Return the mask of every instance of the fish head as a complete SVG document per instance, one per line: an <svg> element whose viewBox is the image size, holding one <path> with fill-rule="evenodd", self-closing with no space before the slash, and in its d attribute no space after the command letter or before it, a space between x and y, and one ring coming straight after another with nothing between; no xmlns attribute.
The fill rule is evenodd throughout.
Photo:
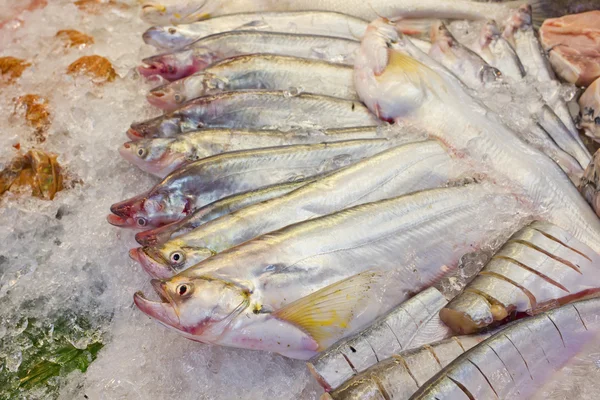
<svg viewBox="0 0 600 400"><path fill-rule="evenodd" d="M164 115L141 122L131 124L130 128L127 132L127 135L133 142L143 138L164 138L173 137L181 133L181 118L179 114L173 113L172 114Z"/></svg>
<svg viewBox="0 0 600 400"><path fill-rule="evenodd" d="M148 78L157 75L169 81L174 81L190 75L204 68L207 64L196 58L193 49L184 49L170 53L162 54L150 57L143 60L143 65L138 67L138 71L144 76Z"/></svg>
<svg viewBox="0 0 600 400"><path fill-rule="evenodd" d="M576 119L578 128L584 129L586 135L590 137L596 141L600 142L600 78L598 78L589 86L579 100L580 112Z"/></svg>
<svg viewBox="0 0 600 400"><path fill-rule="evenodd" d="M432 43L437 42L448 47L456 46L456 41L455 39L446 26L442 21L437 21L432 24L430 31L430 39Z"/></svg>
<svg viewBox="0 0 600 400"><path fill-rule="evenodd" d="M479 44L482 49L487 48L492 42L494 40L500 36L501 34L500 30L495 20L488 20L482 28L479 38Z"/></svg>
<svg viewBox="0 0 600 400"><path fill-rule="evenodd" d="M183 82L186 78L168 84L159 86L151 90L147 96L149 103L159 108L167 110L173 110L181 106L184 102L188 100L185 95L185 87Z"/></svg>
<svg viewBox="0 0 600 400"><path fill-rule="evenodd" d="M177 108L187 101L199 97L225 91L227 82L226 79L220 77L214 74L206 72L200 72L163 86L158 87L150 91L148 95L148 101L152 104L163 109L172 110Z"/></svg>
<svg viewBox="0 0 600 400"><path fill-rule="evenodd" d="M116 226L143 229L155 228L184 218L189 211L189 200L175 192L171 193L165 193L155 190L112 205L110 209L112 214L108 216L108 222Z"/></svg>
<svg viewBox="0 0 600 400"><path fill-rule="evenodd" d="M157 25L182 24L188 24L205 19L210 18L210 11L215 9L214 1L207 0L203 1L193 0L181 1L161 3L157 2L146 2L142 4L141 17L146 22Z"/></svg>
<svg viewBox="0 0 600 400"><path fill-rule="evenodd" d="M206 259L215 253L205 247L193 246L180 237L160 245L156 246L146 246L139 249L136 256L131 258L136 259L149 274L158 277L170 277Z"/></svg>
<svg viewBox="0 0 600 400"><path fill-rule="evenodd" d="M202 276L196 277L189 277L181 274L175 276L168 280L152 279L152 285L160 298L157 302L149 300L140 291L134 295L134 302L141 311L166 325L204 342L210 342L220 335L234 319L250 306L250 292L245 288L227 281Z"/></svg>
<svg viewBox="0 0 600 400"><path fill-rule="evenodd" d="M157 138L153 139L144 139L124 143L119 150L121 156L141 169L154 175L162 177L166 176L171 172L178 168L186 162L188 153L189 152L181 151L174 145L175 139L171 138Z"/></svg>
<svg viewBox="0 0 600 400"><path fill-rule="evenodd" d="M185 35L181 31L181 29L173 25L168 26L154 26L148 29L142 36L145 43L160 49L178 49L186 46L194 41L195 39Z"/></svg>

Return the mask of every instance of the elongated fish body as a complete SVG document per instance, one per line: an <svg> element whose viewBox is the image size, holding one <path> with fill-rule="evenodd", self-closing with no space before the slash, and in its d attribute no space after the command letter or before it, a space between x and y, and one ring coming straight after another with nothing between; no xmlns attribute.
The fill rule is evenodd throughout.
<svg viewBox="0 0 600 400"><path fill-rule="evenodd" d="M471 333L499 321L503 321L513 313L527 313L532 314L589 296L597 296L600 292L600 278L598 272L600 265L600 256L588 247L576 240L572 235L557 227L546 223L536 222L513 235L484 268L473 281L468 284L464 293L458 295L440 314L443 321L457 333Z"/></svg>
<svg viewBox="0 0 600 400"><path fill-rule="evenodd" d="M177 51L151 57L143 60L144 65L138 69L145 76L160 75L164 78L171 81L179 79L201 70L214 63L232 57L260 53L267 53L328 61L348 65L352 65L354 61L354 54L360 44L355 40L325 36L292 34L272 32L238 31L232 31L205 37Z"/></svg>
<svg viewBox="0 0 600 400"><path fill-rule="evenodd" d="M579 143L582 151L588 153L578 135L578 132L571 115L564 100L560 96L558 85L559 86L546 54L539 41L536 33L533 28L530 8L524 6L515 11L511 19L504 32L504 37L512 42L521 61L525 67L527 76L536 81L549 83L548 90L542 90L542 95L546 101L560 118L571 134ZM584 169L588 164L583 165Z"/></svg>
<svg viewBox="0 0 600 400"><path fill-rule="evenodd" d="M229 31L263 31L296 34L306 34L327 36L358 40L362 37L369 22L348 15L335 12L319 11L296 11L294 12L269 12L232 14L204 20L185 25L171 26L156 26L149 29L144 33L143 38L146 43L165 50L181 48L194 42L204 37Z"/></svg>
<svg viewBox="0 0 600 400"><path fill-rule="evenodd" d="M323 61L284 56L265 54L254 54L245 56L234 57L214 64L202 71L190 76L152 90L147 97L150 103L156 106L169 111L181 106L183 102L202 96L209 95L221 92L254 89L289 91L291 93L305 92L353 100L359 100L353 86L353 68L347 65L335 64Z"/></svg>
<svg viewBox="0 0 600 400"><path fill-rule="evenodd" d="M583 357L591 367L595 360L587 355L592 351L596 351L600 333L600 300L594 299L575 303L523 320L499 332L459 357L424 385L411 399L417 400L422 399L530 399L543 392L546 386L554 387L558 371L565 370L571 362L577 362ZM576 388L577 374L563 374L562 379L571 379Z"/></svg>
<svg viewBox="0 0 600 400"><path fill-rule="evenodd" d="M489 332L470 336L457 336L427 344L417 348L402 351L384 359L366 370L354 376L333 391L322 396L320 400L381 400L386 399L407 400L425 383L458 357L490 337Z"/></svg>
<svg viewBox="0 0 600 400"><path fill-rule="evenodd" d="M490 18L502 21L508 17L508 8L500 4L484 4L470 1L458 0L441 1L433 0L405 0L401 2L386 0L374 0L367 2L362 2L358 0L320 0L316 1L310 0L220 0L172 2L163 0L161 4L145 4L143 10L143 18L151 23L164 25L171 24L186 23L211 16L218 16L246 12L300 11L304 10L325 11L344 13L370 22L378 17L399 18L484 19Z"/></svg>
<svg viewBox="0 0 600 400"><path fill-rule="evenodd" d="M600 251L600 222L562 170L550 159L518 138L514 133L505 127L496 115L471 97L453 75L398 34L393 27L384 21L375 21L367 30L355 70L355 88L365 103L383 119L416 125L423 124L453 150L465 155L476 165L478 170L485 170L507 184L514 191L520 191L522 201L529 203L543 218L563 228L596 251ZM392 52L376 53L381 49L388 49L388 45L392 46Z"/></svg>
<svg viewBox="0 0 600 400"><path fill-rule="evenodd" d="M534 100L531 109L519 109L515 110L523 120L532 120L530 124L524 128L513 122L514 116L511 112L510 118L503 118L507 125L516 132L523 140L542 151L556 162L571 179L577 185L583 173L582 164L588 164L590 155L582 151L578 141L573 138L561 121L547 105L540 98L539 102ZM490 65L482 58L458 42L442 22L438 22L432 25L431 34L432 45L429 56L452 72L468 87L479 93L487 89L492 91L500 96L505 95L509 98L513 97L512 90L507 83L503 82L501 73ZM501 112L505 105L492 99L483 102L494 111ZM536 112L531 111L536 108L540 109Z"/></svg>
<svg viewBox="0 0 600 400"><path fill-rule="evenodd" d="M385 139L365 139L306 145L283 146L272 148L255 149L225 153L193 162L179 169L164 179L148 192L116 204L110 208L114 215L109 216L109 222L119 226L138 226L144 228L151 228L178 221L203 206L227 196L273 184L304 179L310 176L341 168L394 146L394 141Z"/></svg>
<svg viewBox="0 0 600 400"><path fill-rule="evenodd" d="M300 187L317 179L317 177L311 177L304 180L281 183L229 196L211 203L199 209L192 214L180 221L176 222L161 227L137 233L135 237L137 242L144 246L154 246L166 242L171 239L184 235L204 224L215 219L228 214L245 207L284 195Z"/></svg>
<svg viewBox="0 0 600 400"><path fill-rule="evenodd" d="M439 322L439 310L447 304L446 298L436 289L432 287L425 290L405 302L386 315L381 317L366 329L352 336L342 340L309 361L307 365L311 373L323 388L328 391L338 387L347 380L383 360L405 350L418 347L424 343L436 342L451 336L449 329Z"/></svg>
<svg viewBox="0 0 600 400"><path fill-rule="evenodd" d="M320 131L310 130L289 132L266 130L210 129L189 132L170 138L143 139L125 143L119 150L123 157L143 170L152 174L163 178L187 163L226 152L278 146L302 144L310 144L357 139L383 138L382 134L378 133L377 127L362 127L358 128L336 129Z"/></svg>
<svg viewBox="0 0 600 400"><path fill-rule="evenodd" d="M161 263L165 272L159 277L170 277L173 271L185 270L203 260L206 254L218 253L251 239L294 223L325 215L356 205L398 196L425 189L439 187L460 176L462 172L460 166L453 162L441 145L433 141L405 145L394 148L364 160L304 186L286 195L236 211L201 226L188 234L176 238L159 247L143 248L139 250L142 266L148 271L158 271ZM172 262L174 253L178 255L177 262Z"/></svg>
<svg viewBox="0 0 600 400"><path fill-rule="evenodd" d="M525 69L512 45L504 38L495 21L491 20L486 23L482 29L479 39L471 48L482 57L487 63L496 68L505 76L509 77L515 80L520 81L526 74Z"/></svg>
<svg viewBox="0 0 600 400"><path fill-rule="evenodd" d="M220 253L160 284L185 295L191 287L197 287L184 304L151 302L138 295L135 302L141 309L189 337L205 342L228 346L275 351L288 356L305 359L364 326L408 298L409 294L427 287L454 268L463 254L482 245L491 233L490 221L513 215L518 206L514 198L497 192L492 186L475 184L466 186L431 190L360 206L293 225L257 238ZM355 295L349 297L341 291L343 300L368 308L369 312L352 313L352 317L340 326L340 330L334 329L337 314L332 315L329 325L315 325L297 320L287 307L308 298L333 285L332 294L338 293L335 283L373 270L390 273L385 277L386 295L378 287L373 298L368 299ZM225 294L220 289L224 284L238 294L221 313L224 319L214 314L220 308ZM371 292L371 282L353 287L360 291ZM321 326L332 326L336 333L321 332ZM305 330L301 337L290 343L290 338L297 338L298 327ZM180 316L176 323L171 317L174 313ZM325 307L325 303L318 301L319 307ZM274 333L280 340L272 340ZM221 293L216 297L209 293Z"/></svg>
<svg viewBox="0 0 600 400"><path fill-rule="evenodd" d="M293 95L283 91L244 91L240 92L226 92L194 99L175 111L144 122L132 124L128 134L132 139L139 138L172 137L179 134L204 128L258 129L317 129L367 127L382 124L361 102L305 93Z"/></svg>

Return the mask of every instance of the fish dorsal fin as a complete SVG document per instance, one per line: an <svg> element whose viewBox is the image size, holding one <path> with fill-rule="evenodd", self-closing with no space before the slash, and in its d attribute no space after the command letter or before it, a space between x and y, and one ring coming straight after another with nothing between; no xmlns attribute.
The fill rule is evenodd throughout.
<svg viewBox="0 0 600 400"><path fill-rule="evenodd" d="M273 313L274 317L288 322L298 327L310 335L319 345L319 352L340 338L349 328L352 321L360 311L363 302L372 288L380 279L382 274L371 271L367 271L335 283L291 303Z"/></svg>

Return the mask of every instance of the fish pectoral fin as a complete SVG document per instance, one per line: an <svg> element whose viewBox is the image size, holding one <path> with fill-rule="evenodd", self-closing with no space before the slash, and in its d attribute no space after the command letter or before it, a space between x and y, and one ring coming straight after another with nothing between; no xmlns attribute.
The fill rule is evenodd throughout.
<svg viewBox="0 0 600 400"><path fill-rule="evenodd" d="M369 293L373 287L377 286L378 281L382 278L382 274L372 271L366 271L328 286L293 302L273 313L274 317L292 324L298 327L310 335L319 345L318 351L322 351L339 339L350 329L351 323L360 312L364 302L369 297Z"/></svg>

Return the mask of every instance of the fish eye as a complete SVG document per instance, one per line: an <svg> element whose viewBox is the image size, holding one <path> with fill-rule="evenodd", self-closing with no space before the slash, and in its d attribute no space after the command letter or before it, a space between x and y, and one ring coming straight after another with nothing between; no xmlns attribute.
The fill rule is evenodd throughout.
<svg viewBox="0 0 600 400"><path fill-rule="evenodd" d="M169 28L168 31L170 34L174 34L178 31L174 28Z"/></svg>
<svg viewBox="0 0 600 400"><path fill-rule="evenodd" d="M169 65L167 66L167 70L169 73L173 73L175 72L175 68L173 66Z"/></svg>
<svg viewBox="0 0 600 400"><path fill-rule="evenodd" d="M180 251L176 251L172 253L171 253L170 257L169 257L172 264L179 264L183 262L185 258L184 254Z"/></svg>
<svg viewBox="0 0 600 400"><path fill-rule="evenodd" d="M177 286L176 291L177 294L181 297L185 297L190 295L192 291L192 287L191 284L184 283Z"/></svg>
<svg viewBox="0 0 600 400"><path fill-rule="evenodd" d="M139 147L136 153L140 158L144 158L147 154L147 150L144 148L140 147L140 149Z"/></svg>
<svg viewBox="0 0 600 400"><path fill-rule="evenodd" d="M147 223L146 219L142 217L138 217L136 221L138 226L143 227L147 225Z"/></svg>
<svg viewBox="0 0 600 400"><path fill-rule="evenodd" d="M174 99L176 103L181 103L183 100L182 96L178 94L175 94Z"/></svg>

